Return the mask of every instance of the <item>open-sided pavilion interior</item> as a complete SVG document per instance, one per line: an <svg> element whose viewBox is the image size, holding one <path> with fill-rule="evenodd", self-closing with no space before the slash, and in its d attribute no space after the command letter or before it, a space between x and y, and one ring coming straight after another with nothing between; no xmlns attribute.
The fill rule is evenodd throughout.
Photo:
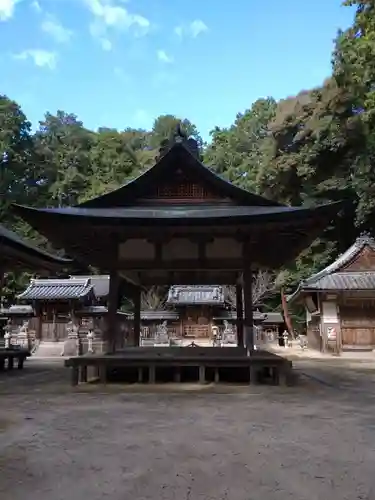
<svg viewBox="0 0 375 500"><path fill-rule="evenodd" d="M55 245L77 260L96 267L110 274L110 285L107 322L108 351L113 353L116 349L115 315L122 295L131 296L134 306L134 345L139 346L140 328L141 288L153 285L194 284L236 285L237 295L238 347L251 353L254 349L252 287L254 270L262 268L275 269L292 260L317 237L334 218L339 210L337 203L310 208L285 206L242 189L221 178L201 163L196 144L179 133L154 166L135 179L120 188L74 207L40 209L13 204L13 210Z"/></svg>
<svg viewBox="0 0 375 500"><path fill-rule="evenodd" d="M49 272L53 273L62 269L71 267L73 263L71 259L66 258L51 254L37 247L33 244L21 238L14 232L0 225L0 297L3 283L4 274L11 271L20 270L35 272Z"/></svg>
<svg viewBox="0 0 375 500"><path fill-rule="evenodd" d="M2 293L5 273L18 270L36 272L56 272L69 267L73 264L72 260L51 254L22 239L14 232L0 225L0 297L2 297ZM15 358L18 362L18 368L22 370L25 359L30 355L28 349L17 349L10 347L6 348L0 347L0 372L4 369L6 361L8 370L13 369Z"/></svg>

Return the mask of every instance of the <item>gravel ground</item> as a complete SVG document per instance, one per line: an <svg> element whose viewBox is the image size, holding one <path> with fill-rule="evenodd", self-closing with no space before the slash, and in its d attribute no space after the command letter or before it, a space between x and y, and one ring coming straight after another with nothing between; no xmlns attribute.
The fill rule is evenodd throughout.
<svg viewBox="0 0 375 500"><path fill-rule="evenodd" d="M73 389L68 386L69 373L59 363L31 361L23 372L0 376L0 500L96 500L108 498L112 500L173 500L197 499L264 500L283 499L310 500L375 500L375 480L373 465L375 460L374 371L371 366L343 368L342 364L325 365L311 363L300 364L300 370L308 375L300 386L292 388L267 387L207 388L197 390L187 385L183 391L170 392L162 388L156 388L154 393L138 392L120 387Z"/></svg>

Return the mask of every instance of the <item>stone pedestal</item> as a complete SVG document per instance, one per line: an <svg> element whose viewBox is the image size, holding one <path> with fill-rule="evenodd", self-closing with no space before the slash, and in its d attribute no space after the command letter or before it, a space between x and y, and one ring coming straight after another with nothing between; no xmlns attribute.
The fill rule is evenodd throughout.
<svg viewBox="0 0 375 500"><path fill-rule="evenodd" d="M67 326L67 330L68 334L67 339L64 343L63 349L62 356L77 356L81 354L79 334L78 333L78 326L72 323L74 322L70 322Z"/></svg>

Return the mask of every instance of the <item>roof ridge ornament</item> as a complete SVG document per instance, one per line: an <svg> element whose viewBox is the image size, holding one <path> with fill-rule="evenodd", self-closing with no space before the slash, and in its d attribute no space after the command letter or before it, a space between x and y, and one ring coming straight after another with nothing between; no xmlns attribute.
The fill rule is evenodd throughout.
<svg viewBox="0 0 375 500"><path fill-rule="evenodd" d="M200 154L198 142L192 137L188 136L187 132L183 128L183 121L180 120L176 126L175 133L168 139L163 139L160 143L158 159L160 159L167 154L169 150L173 148L176 144L180 144L184 146L196 159L200 160Z"/></svg>
<svg viewBox="0 0 375 500"><path fill-rule="evenodd" d="M356 241L359 244L369 243L375 245L375 240L374 238L369 231L365 230L366 231L362 231Z"/></svg>
<svg viewBox="0 0 375 500"><path fill-rule="evenodd" d="M182 143L188 140L188 138L187 133L183 131L181 123L181 121L179 121L176 127L176 131L174 135L174 142L177 143Z"/></svg>

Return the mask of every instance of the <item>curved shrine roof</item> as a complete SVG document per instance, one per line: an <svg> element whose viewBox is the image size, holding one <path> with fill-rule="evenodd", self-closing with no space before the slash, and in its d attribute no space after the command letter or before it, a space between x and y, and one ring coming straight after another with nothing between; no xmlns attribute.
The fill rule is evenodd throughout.
<svg viewBox="0 0 375 500"><path fill-rule="evenodd" d="M65 267L71 265L73 260L56 256L49 253L24 240L14 232L7 229L4 226L0 225L0 262L3 261L5 266L9 265L11 267L14 265L29 268L41 268L45 269Z"/></svg>
<svg viewBox="0 0 375 500"><path fill-rule="evenodd" d="M175 142L169 150L150 168L137 177L117 189L80 204L76 207L87 208L106 208L121 207L133 204L136 200L147 192L164 178L168 178L172 172L177 170L176 165L192 177L208 185L219 194L223 198L233 199L239 204L250 206L263 206L278 207L283 206L277 202L270 200L241 188L223 178L203 164L191 151L188 145L184 142Z"/></svg>
<svg viewBox="0 0 375 500"><path fill-rule="evenodd" d="M100 219L102 223L113 225L126 223L145 224L150 225L150 221L169 224L174 221L178 221L180 225L211 224L217 222L229 222L236 223L247 222L280 221L301 220L313 216L331 216L341 208L341 201L330 204L324 205L313 208L280 206L276 207L252 206L228 206L222 207L204 206L199 208L188 206L175 206L165 207L155 206L151 207L107 208L68 207L62 208L35 208L14 204L13 206L16 213L27 220L32 220L36 221L43 218L46 222L58 219L72 219L84 219L88 222Z"/></svg>
<svg viewBox="0 0 375 500"><path fill-rule="evenodd" d="M349 265L362 254L366 247L375 253L375 240L368 234L361 234L356 240L345 252L337 257L337 259L320 271L311 276L300 283L296 291L287 298L289 303L298 300L303 292L321 291L370 290L375 290L375 265L373 269L367 268L355 270L345 270Z"/></svg>
<svg viewBox="0 0 375 500"><path fill-rule="evenodd" d="M129 240L146 241L160 239L165 243L164 234L170 237L193 239L206 233L208 237L236 239L240 232L244 239L251 240L252 261L259 266L276 268L295 257L314 240L337 215L342 203L336 203L310 208L285 206L240 188L218 176L199 161L195 147L191 150L191 140L185 141L180 137L159 159L153 167L118 189L73 207L55 208L35 208L13 205L14 211L55 244L66 249L74 257L101 268L109 258L110 240L118 245ZM210 271L196 258L192 256L191 265L180 274L176 271L171 282L165 265L160 268L165 274L164 278L170 283L189 283L189 270L201 270L194 276L194 283L233 283L235 271L233 262L227 274L225 264ZM133 259L142 258L142 252L134 253ZM149 270L144 272L153 280Z"/></svg>

